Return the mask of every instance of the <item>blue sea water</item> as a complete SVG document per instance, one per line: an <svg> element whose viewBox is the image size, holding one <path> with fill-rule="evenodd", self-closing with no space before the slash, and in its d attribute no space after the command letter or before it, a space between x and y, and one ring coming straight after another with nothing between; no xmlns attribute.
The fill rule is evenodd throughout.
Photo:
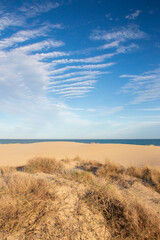
<svg viewBox="0 0 160 240"><path fill-rule="evenodd" d="M40 142L53 142L62 141L71 142L88 143L98 143L103 144L107 143L121 144L125 144L142 145L153 145L160 146L160 139L0 139L0 144L12 144L19 143L24 144Z"/></svg>

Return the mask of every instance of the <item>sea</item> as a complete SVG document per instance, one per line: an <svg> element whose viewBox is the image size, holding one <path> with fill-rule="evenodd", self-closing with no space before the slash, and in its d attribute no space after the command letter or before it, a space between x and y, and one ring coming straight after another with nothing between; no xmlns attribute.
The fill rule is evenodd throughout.
<svg viewBox="0 0 160 240"><path fill-rule="evenodd" d="M160 146L160 139L0 139L0 144L17 144L15 143L25 144L41 142L61 142L59 141L72 142L84 143L88 144L91 143L108 144L125 144L142 145L151 145Z"/></svg>

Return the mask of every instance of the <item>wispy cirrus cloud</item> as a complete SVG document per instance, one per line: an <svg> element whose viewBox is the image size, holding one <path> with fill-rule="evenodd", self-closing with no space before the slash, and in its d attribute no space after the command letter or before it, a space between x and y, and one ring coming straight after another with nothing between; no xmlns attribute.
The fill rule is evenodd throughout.
<svg viewBox="0 0 160 240"><path fill-rule="evenodd" d="M140 10L136 10L136 11L124 17L127 19L132 20L133 20L139 16L142 11Z"/></svg>
<svg viewBox="0 0 160 240"><path fill-rule="evenodd" d="M114 20L113 19L111 13L108 13L104 16L110 21Z"/></svg>
<svg viewBox="0 0 160 240"><path fill-rule="evenodd" d="M69 82L76 82L76 83L80 81L91 79L93 79L97 78L97 75L95 74L86 73L84 76L80 76L72 78L69 78L61 80L55 81L58 79L54 78L52 82L51 81L49 85L53 85L58 84Z"/></svg>
<svg viewBox="0 0 160 240"><path fill-rule="evenodd" d="M34 4L31 4L27 2L24 3L23 6L19 8L19 12L20 11L24 14L29 17L34 17L41 14L41 13L45 13L53 9L58 8L61 4L60 5L59 1L47 1L43 2L39 1L35 1Z"/></svg>
<svg viewBox="0 0 160 240"><path fill-rule="evenodd" d="M113 57L116 54L114 53L110 53L102 55L86 58L80 59L82 58L76 59L68 59L54 60L53 63L60 64L76 63L96 63L103 62L105 59Z"/></svg>
<svg viewBox="0 0 160 240"><path fill-rule="evenodd" d="M134 24L133 24L125 27L123 27L116 29L112 29L111 31L99 30L94 30L92 33L90 38L93 40L105 40L106 42L111 41L115 41L124 42L128 40L133 40L145 38L147 35L147 34L140 30L138 26Z"/></svg>
<svg viewBox="0 0 160 240"><path fill-rule="evenodd" d="M118 47L119 43L119 41L117 40L115 41L110 42L112 43L107 43L99 47L98 49L102 50L106 49L115 48L113 47Z"/></svg>
<svg viewBox="0 0 160 240"><path fill-rule="evenodd" d="M17 16L12 14L6 13L4 13L4 15L3 13L1 17L0 15L0 31L2 31L7 28L10 27L16 26L19 27L23 25L24 24L24 20L23 17L19 16L17 19Z"/></svg>
<svg viewBox="0 0 160 240"><path fill-rule="evenodd" d="M29 30L22 30L17 32L10 37L2 39L1 41L0 39L0 47L1 49L13 46L15 44L22 43L33 38L39 37L42 36L46 36L46 32L49 30L45 27L43 27L41 28Z"/></svg>
<svg viewBox="0 0 160 240"><path fill-rule="evenodd" d="M152 71L145 72L139 75L129 75L127 74L119 76L122 78L126 78L128 79L128 83L127 83L123 86L121 90L125 93L129 92L136 97L135 98L133 102L134 103L139 103L149 101L153 101L159 99L160 99L160 68L158 68Z"/></svg>
<svg viewBox="0 0 160 240"><path fill-rule="evenodd" d="M56 94L60 95L64 98L71 98L76 97L76 98L84 96L87 92L89 92L94 88L95 88L94 84L95 84L99 76L103 74L107 74L108 72L99 71L95 71L96 68L99 69L108 67L114 64L112 63L108 63L106 64L100 64L88 65L66 66L66 67L51 71L53 75L51 77L51 81L48 88L49 92L53 92ZM75 72L74 72L63 74L62 73L70 70L76 70ZM76 78L72 76L77 75ZM78 70L80 69L81 71L77 71L77 68ZM95 69L92 72L91 69ZM84 69L86 70L88 71L84 71Z"/></svg>
<svg viewBox="0 0 160 240"><path fill-rule="evenodd" d="M98 41L103 41L106 43L104 44L99 46L97 49L102 51L107 50L113 48L116 50L110 54L112 54L111 58L112 57L115 56L119 54L124 54L132 51L139 48L139 45L134 42L140 39L147 39L148 37L148 35L146 33L139 29L139 26L134 24L129 24L129 25L111 29L110 31L102 30L97 29L93 31L90 37L91 40Z"/></svg>
<svg viewBox="0 0 160 240"><path fill-rule="evenodd" d="M70 54L71 53L60 51L51 51L53 52L41 53L36 53L36 57L41 60L46 59L52 58L56 58L64 56L69 56ZM63 45L63 42L62 43Z"/></svg>
<svg viewBox="0 0 160 240"><path fill-rule="evenodd" d="M51 71L50 73L53 75L64 73L64 72L73 69L71 70L76 69L87 70L100 69L109 67L115 65L115 63L113 62L109 62L111 63L94 64L80 65L78 65L66 66L62 68L56 69Z"/></svg>
<svg viewBox="0 0 160 240"><path fill-rule="evenodd" d="M124 53L122 54L130 52L135 49L138 49L139 47L137 44L133 43L125 46L119 46L116 51L116 54L119 54Z"/></svg>
<svg viewBox="0 0 160 240"><path fill-rule="evenodd" d="M80 71L72 72L64 74L61 74L57 76L56 74L56 76L52 76L52 79L64 79L69 78L76 75L80 76L83 75L96 75L96 76L104 74L108 74L110 72L95 71L94 69L93 71L89 70L87 71Z"/></svg>
<svg viewBox="0 0 160 240"><path fill-rule="evenodd" d="M142 109L140 110L149 111L160 111L160 107L152 107L154 108L148 108ZM160 117L159 115L158 117ZM151 116L150 115L150 117L151 117ZM154 117L155 117L155 116L154 115Z"/></svg>
<svg viewBox="0 0 160 240"><path fill-rule="evenodd" d="M59 47L63 46L65 44L61 41L53 40L46 40L32 44L27 45L20 47L15 48L14 51L18 51L27 53L36 52L44 49L47 50L52 48ZM67 55L67 54L60 52L55 52L53 55L53 52L49 54L56 57ZM50 53L43 54L42 52L41 54L37 53L36 56L42 59L43 58L48 57L46 56Z"/></svg>

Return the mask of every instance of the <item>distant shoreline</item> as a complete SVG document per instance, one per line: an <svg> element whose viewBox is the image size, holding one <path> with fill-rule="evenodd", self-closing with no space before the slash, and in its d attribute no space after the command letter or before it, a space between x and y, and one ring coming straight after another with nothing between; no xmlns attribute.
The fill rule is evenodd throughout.
<svg viewBox="0 0 160 240"><path fill-rule="evenodd" d="M13 144L17 143L22 144L36 143L41 142L70 142L87 143L91 143L108 144L122 144L139 145L151 145L160 146L160 139L0 139L0 144Z"/></svg>
<svg viewBox="0 0 160 240"><path fill-rule="evenodd" d="M32 144L0 144L0 166L22 166L26 164L28 160L37 157L41 157L54 158L58 160L65 159L72 159L78 157L84 160L95 160L104 163L107 159L113 163L122 165L127 167L130 166L141 166L148 165L158 167L160 167L160 146L149 145L149 146L140 145L122 144L88 144L72 142L39 142Z"/></svg>

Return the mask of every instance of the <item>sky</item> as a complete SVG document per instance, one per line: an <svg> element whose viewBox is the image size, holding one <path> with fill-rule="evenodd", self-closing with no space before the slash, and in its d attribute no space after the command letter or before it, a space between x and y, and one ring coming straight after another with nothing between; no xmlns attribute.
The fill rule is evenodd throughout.
<svg viewBox="0 0 160 240"><path fill-rule="evenodd" d="M6 1L0 0L0 138L35 138L68 139L82 139L91 138L95 139L148 138L160 138L160 0L114 0L110 1L104 0L71 0L21 1L11 0Z"/></svg>

